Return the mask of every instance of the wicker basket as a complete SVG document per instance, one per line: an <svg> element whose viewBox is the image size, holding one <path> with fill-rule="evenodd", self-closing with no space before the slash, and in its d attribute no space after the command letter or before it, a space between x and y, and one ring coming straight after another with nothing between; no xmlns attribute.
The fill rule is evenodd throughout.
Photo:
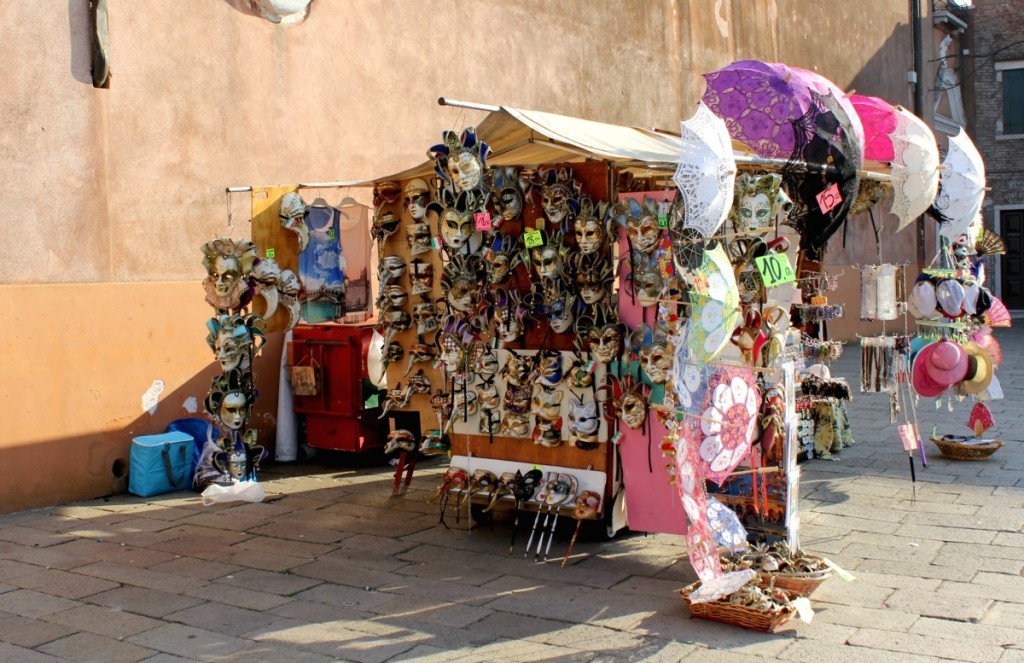
<svg viewBox="0 0 1024 663"><path fill-rule="evenodd" d="M734 604L721 600L708 602L692 603L689 598L690 594L700 586L701 582L697 581L681 589L680 593L690 612L693 617L735 625L750 630L770 633L793 617L797 610L788 604L776 611L770 612L761 611L750 607Z"/></svg>
<svg viewBox="0 0 1024 663"><path fill-rule="evenodd" d="M784 592L791 598L810 596L819 586L832 576L832 569L825 568L817 571L802 573L771 573L761 572L760 577L760 584L763 588L772 586Z"/></svg>
<svg viewBox="0 0 1024 663"><path fill-rule="evenodd" d="M945 440L932 436L931 441L937 446L944 457L959 460L984 460L988 458L996 451L1003 446L1004 442L998 440L987 444L965 444L953 441Z"/></svg>

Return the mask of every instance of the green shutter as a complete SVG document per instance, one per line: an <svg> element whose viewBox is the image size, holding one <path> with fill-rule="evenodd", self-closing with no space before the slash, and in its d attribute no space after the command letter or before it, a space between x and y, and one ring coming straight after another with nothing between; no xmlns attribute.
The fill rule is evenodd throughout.
<svg viewBox="0 0 1024 663"><path fill-rule="evenodd" d="M1024 134L1024 69L1009 69L1002 72L1003 82L1003 135L1018 134Z"/></svg>

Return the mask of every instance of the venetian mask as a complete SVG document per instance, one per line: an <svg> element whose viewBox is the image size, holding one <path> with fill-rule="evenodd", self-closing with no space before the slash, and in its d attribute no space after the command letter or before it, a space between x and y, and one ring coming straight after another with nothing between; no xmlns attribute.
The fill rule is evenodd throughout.
<svg viewBox="0 0 1024 663"><path fill-rule="evenodd" d="M743 173L736 177L735 202L730 214L735 232L739 233L759 231L772 227L776 214L787 211L792 207L792 203L782 188L782 177L774 173L767 174Z"/></svg>
<svg viewBox="0 0 1024 663"><path fill-rule="evenodd" d="M248 240L233 241L229 238L219 238L204 244L201 248L203 255L203 264L207 272L207 277L203 282L207 302L216 308L222 310L236 310L246 305L253 294L249 279L257 259L256 245Z"/></svg>
<svg viewBox="0 0 1024 663"><path fill-rule="evenodd" d="M447 208L440 215L438 223L442 240L447 247L458 252L467 244L475 229L472 213L468 212L462 212L453 208Z"/></svg>
<svg viewBox="0 0 1024 663"><path fill-rule="evenodd" d="M398 308L404 305L408 298L408 294L404 291L400 285L387 285L382 288L380 297L378 300L378 306L385 310Z"/></svg>
<svg viewBox="0 0 1024 663"><path fill-rule="evenodd" d="M372 233L375 240L380 243L385 240L397 231L400 223L400 219L397 215L390 211L379 209L374 214L372 225Z"/></svg>
<svg viewBox="0 0 1024 663"><path fill-rule="evenodd" d="M382 285L393 284L397 283L406 270L406 263L400 256L384 256L379 263L379 280Z"/></svg>
<svg viewBox="0 0 1024 663"><path fill-rule="evenodd" d="M519 387L511 384L506 387L503 402L504 409L509 413L520 414L528 414L531 406L531 387Z"/></svg>
<svg viewBox="0 0 1024 663"><path fill-rule="evenodd" d="M571 292L565 291L548 307L548 321L550 326L553 331L560 334L565 333L571 330L575 319L575 312L576 298Z"/></svg>
<svg viewBox="0 0 1024 663"><path fill-rule="evenodd" d="M452 332L442 332L440 335L440 358L448 373L456 373L462 369L465 359L465 347L457 334Z"/></svg>
<svg viewBox="0 0 1024 663"><path fill-rule="evenodd" d="M220 422L225 428L235 431L242 429L251 413L251 408L256 396L250 373L237 369L233 369L213 378L211 382L210 390L204 402L205 411Z"/></svg>
<svg viewBox="0 0 1024 663"><path fill-rule="evenodd" d="M250 351L259 347L257 342L264 340L261 328L263 322L261 318L253 314L245 317L237 314L217 316L207 322L208 335L206 340L223 372L227 372L235 368L249 369Z"/></svg>
<svg viewBox="0 0 1024 663"><path fill-rule="evenodd" d="M467 417L475 416L479 411L479 401L476 391L465 391L457 390L454 395L454 405L453 412L456 416Z"/></svg>
<svg viewBox="0 0 1024 663"><path fill-rule="evenodd" d="M541 193L541 202L543 211L548 222L555 225L560 225L569 216L570 210L570 199L572 199L572 193L570 189L567 185L557 181L556 183L543 187Z"/></svg>
<svg viewBox="0 0 1024 663"><path fill-rule="evenodd" d="M374 185L372 202L374 207L378 209L383 206L392 204L398 201L402 191L399 183L394 181L379 182Z"/></svg>
<svg viewBox="0 0 1024 663"><path fill-rule="evenodd" d="M641 350L640 357L644 371L650 381L656 384L664 384L668 381L673 362L673 357L666 340L656 340Z"/></svg>
<svg viewBox="0 0 1024 663"><path fill-rule="evenodd" d="M598 403L594 401L583 402L575 400L571 400L569 404L569 410L568 419L570 432L576 432L589 435L598 433L600 425L600 420L598 408Z"/></svg>
<svg viewBox="0 0 1024 663"><path fill-rule="evenodd" d="M408 382L408 388L411 394L429 394L431 386L429 379L423 374L423 370L421 368L417 374L409 377Z"/></svg>
<svg viewBox="0 0 1024 663"><path fill-rule="evenodd" d="M214 347L216 359L222 371L226 372L239 367L248 368L249 333L243 336L235 334L234 330L222 328L217 334Z"/></svg>
<svg viewBox="0 0 1024 663"><path fill-rule="evenodd" d="M491 348L479 344L473 356L473 365L476 373L486 378L495 375L499 368L499 361L498 357Z"/></svg>
<svg viewBox="0 0 1024 663"><path fill-rule="evenodd" d="M651 306L657 303L663 289L664 283L661 272L656 264L652 265L646 254L635 250L633 254L633 269L630 278L634 291L642 306Z"/></svg>
<svg viewBox="0 0 1024 663"><path fill-rule="evenodd" d="M528 358L509 349L508 354L508 360L502 370L502 377L507 381L509 385L522 387L528 385L532 369Z"/></svg>
<svg viewBox="0 0 1024 663"><path fill-rule="evenodd" d="M394 309L383 312L381 318L385 327L392 331L397 332L405 331L410 328L412 321L411 316L405 311L398 309Z"/></svg>
<svg viewBox="0 0 1024 663"><path fill-rule="evenodd" d="M635 430L642 428L647 416L647 403L642 389L642 385L638 384L626 390L616 404L618 407L619 414L628 427Z"/></svg>
<svg viewBox="0 0 1024 663"><path fill-rule="evenodd" d="M590 351L594 358L601 362L608 363L613 361L620 355L624 333L621 323L615 322L592 328L589 332Z"/></svg>
<svg viewBox="0 0 1024 663"><path fill-rule="evenodd" d="M445 131L442 137L443 143L430 148L427 153L435 159L435 170L444 180L452 183L459 193L477 189L484 185L483 176L486 166L486 158L490 150L488 145L478 140L475 128L469 127L460 134L450 131Z"/></svg>
<svg viewBox="0 0 1024 663"><path fill-rule="evenodd" d="M484 255L488 283L492 285L498 285L506 281L519 261L516 240L501 233L496 233L488 250Z"/></svg>
<svg viewBox="0 0 1024 663"><path fill-rule="evenodd" d="M433 362L438 355L436 349L430 345L422 343L414 343L409 349L409 360L405 374L407 375L415 363L426 363Z"/></svg>
<svg viewBox="0 0 1024 663"><path fill-rule="evenodd" d="M425 223L415 223L407 226L406 231L407 240L412 255L417 255L428 252L432 249L431 242L431 233L430 226Z"/></svg>
<svg viewBox="0 0 1024 663"><path fill-rule="evenodd" d="M404 188L404 195L403 204L404 208L408 210L413 220L418 221L422 220L426 213L426 207L430 200L429 189L424 179L416 178L409 181Z"/></svg>
<svg viewBox="0 0 1024 663"><path fill-rule="evenodd" d="M554 421L538 420L532 436L536 444L548 447L556 447L562 444L561 427L561 420Z"/></svg>
<svg viewBox="0 0 1024 663"><path fill-rule="evenodd" d="M308 246L309 232L306 223L306 218L308 214L308 207L297 193L289 192L282 196L279 207L279 216L282 227L296 234L298 241L298 252L300 253Z"/></svg>
<svg viewBox="0 0 1024 663"><path fill-rule="evenodd" d="M553 421L559 418L561 414L561 405L565 391L557 390L540 389L533 395L531 405L531 411L535 417L548 421Z"/></svg>
<svg viewBox="0 0 1024 663"><path fill-rule="evenodd" d="M404 356L405 352L403 346L397 342L390 342L385 348L383 355L383 362L385 367L392 363L395 363L401 360Z"/></svg>
<svg viewBox="0 0 1024 663"><path fill-rule="evenodd" d="M606 209L606 203L600 203L595 207L589 199L585 198L582 202L580 212L575 222L574 234L578 250L584 255L590 255L598 252L604 244L607 234L603 219Z"/></svg>
<svg viewBox="0 0 1024 663"><path fill-rule="evenodd" d="M396 429L388 434L384 452L389 454L403 451L407 452L415 450L417 446L416 438L411 431L403 429Z"/></svg>
<svg viewBox="0 0 1024 663"><path fill-rule="evenodd" d="M239 430L244 426L248 412L248 400L245 394L238 392L234 392L225 396L221 404L218 415L220 422L227 428L231 430Z"/></svg>
<svg viewBox="0 0 1024 663"><path fill-rule="evenodd" d="M475 313L481 300L481 289L483 273L483 261L477 256L463 256L459 254L454 254L450 262L443 267L442 290L450 307L461 313Z"/></svg>
<svg viewBox="0 0 1024 663"><path fill-rule="evenodd" d="M479 403L479 407L483 410L497 410L500 406L500 398L496 386L493 380L484 382L475 386L475 390Z"/></svg>
<svg viewBox="0 0 1024 663"><path fill-rule="evenodd" d="M501 418L495 410L485 409L481 411L481 415L478 420L479 424L479 432L483 434L493 434L500 433Z"/></svg>
<svg viewBox="0 0 1024 663"><path fill-rule="evenodd" d="M501 422L500 431L502 435L513 437L528 437L530 430L528 413L523 414L519 414L511 412L507 412Z"/></svg>
<svg viewBox="0 0 1024 663"><path fill-rule="evenodd" d="M507 343L515 342L521 338L525 330L525 317L527 310L516 292L508 293L500 288L496 294L493 310L493 318L497 325L498 336Z"/></svg>
<svg viewBox="0 0 1024 663"><path fill-rule="evenodd" d="M561 253L558 247L552 244L541 246L531 250L530 255L535 271L540 278L554 279L558 277L561 269Z"/></svg>
<svg viewBox="0 0 1024 663"><path fill-rule="evenodd" d="M610 295L610 289L613 279L610 262L603 260L593 260L585 258L581 255L575 255L570 262L569 271L572 275L579 298L586 304L593 305L600 303Z"/></svg>
<svg viewBox="0 0 1024 663"><path fill-rule="evenodd" d="M495 202L495 205L500 216L504 221L512 221L516 219L521 215L524 204L524 198L522 193L516 186L509 186L501 189Z"/></svg>
<svg viewBox="0 0 1024 663"><path fill-rule="evenodd" d="M538 365L536 371L538 384L544 387L553 388L557 386L562 381L563 375L563 356L561 352L552 350L547 350L538 352Z"/></svg>
<svg viewBox="0 0 1024 663"><path fill-rule="evenodd" d="M658 222L658 213L655 201L649 198L644 200L642 205L634 199L629 199L616 206L617 218L624 224L629 242L631 248L649 255L655 250L661 237L661 228Z"/></svg>
<svg viewBox="0 0 1024 663"><path fill-rule="evenodd" d="M434 267L432 263L416 259L412 260L410 274L410 278L412 289L412 295L425 294L432 291L433 283Z"/></svg>
<svg viewBox="0 0 1024 663"><path fill-rule="evenodd" d="M570 367L570 382L573 388L582 389L592 388L594 377L593 373L590 369L592 368L592 362L586 363L577 358Z"/></svg>
<svg viewBox="0 0 1024 663"><path fill-rule="evenodd" d="M427 302L414 305L412 311L412 318L416 321L417 327L417 334L422 335L436 330L439 325L434 304Z"/></svg>

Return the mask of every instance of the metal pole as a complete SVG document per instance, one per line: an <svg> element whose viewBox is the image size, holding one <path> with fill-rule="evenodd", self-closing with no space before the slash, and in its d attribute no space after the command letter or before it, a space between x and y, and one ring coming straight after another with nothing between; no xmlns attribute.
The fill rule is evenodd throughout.
<svg viewBox="0 0 1024 663"><path fill-rule="evenodd" d="M496 112L502 110L501 107L494 105L448 99L442 96L438 98L438 104L442 106L449 106L461 108L491 112Z"/></svg>

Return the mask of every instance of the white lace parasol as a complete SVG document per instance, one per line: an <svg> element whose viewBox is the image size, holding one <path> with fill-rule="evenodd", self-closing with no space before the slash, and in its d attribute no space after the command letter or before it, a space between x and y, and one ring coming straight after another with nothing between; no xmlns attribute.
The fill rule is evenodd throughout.
<svg viewBox="0 0 1024 663"><path fill-rule="evenodd" d="M935 138L930 128L916 116L898 105L896 109L896 127L890 136L895 156L892 167L892 183L894 194L891 210L899 219L897 230L901 230L925 212L935 199L939 181L939 156Z"/></svg>
<svg viewBox="0 0 1024 663"><path fill-rule="evenodd" d="M683 228L692 228L705 237L713 236L725 219L733 203L734 191L734 180L737 170L732 151L732 144L725 122L717 116L701 101L695 114L688 120L681 122L681 157L673 178L683 198L685 214Z"/></svg>

